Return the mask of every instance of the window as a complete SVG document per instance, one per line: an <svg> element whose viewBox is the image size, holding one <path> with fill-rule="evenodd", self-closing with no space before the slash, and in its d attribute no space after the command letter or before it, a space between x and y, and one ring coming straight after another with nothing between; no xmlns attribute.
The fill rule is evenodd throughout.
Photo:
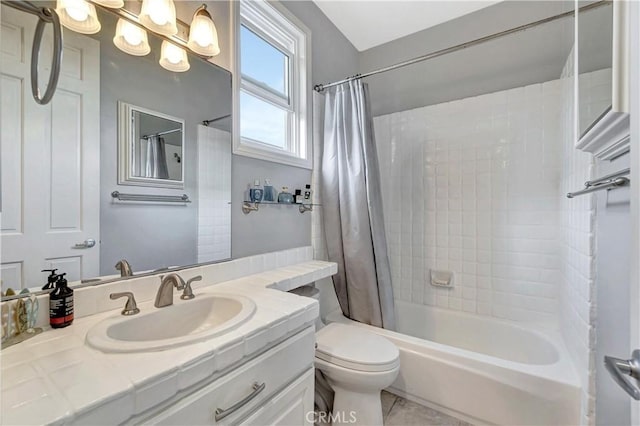
<svg viewBox="0 0 640 426"><path fill-rule="evenodd" d="M302 167L311 168L309 116L311 110L309 106L310 68L308 57L310 38L309 30L279 4L258 0L241 0L239 4L239 22L237 33L236 70L234 74L236 122L234 137L234 153Z"/></svg>

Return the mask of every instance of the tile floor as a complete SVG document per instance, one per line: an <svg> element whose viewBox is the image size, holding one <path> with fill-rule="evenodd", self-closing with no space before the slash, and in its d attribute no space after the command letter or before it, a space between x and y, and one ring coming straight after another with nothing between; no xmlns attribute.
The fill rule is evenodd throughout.
<svg viewBox="0 0 640 426"><path fill-rule="evenodd" d="M426 426L473 426L470 424L435 410L407 400L385 391L382 391L382 406L385 426L409 426L413 425Z"/></svg>

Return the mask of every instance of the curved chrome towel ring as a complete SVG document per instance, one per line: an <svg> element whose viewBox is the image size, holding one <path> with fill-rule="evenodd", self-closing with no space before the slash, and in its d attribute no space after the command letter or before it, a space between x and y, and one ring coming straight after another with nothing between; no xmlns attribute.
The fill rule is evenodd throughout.
<svg viewBox="0 0 640 426"><path fill-rule="evenodd" d="M62 30L59 18L55 10L51 8L43 8L38 15L39 19L36 27L32 49L31 66L31 78L32 94L35 101L41 105L45 105L50 102L56 90L60 73L63 51L63 39ZM54 38L52 64L48 83L44 95L41 96L38 81L38 66L41 43L45 26L47 22L51 22L53 26Z"/></svg>

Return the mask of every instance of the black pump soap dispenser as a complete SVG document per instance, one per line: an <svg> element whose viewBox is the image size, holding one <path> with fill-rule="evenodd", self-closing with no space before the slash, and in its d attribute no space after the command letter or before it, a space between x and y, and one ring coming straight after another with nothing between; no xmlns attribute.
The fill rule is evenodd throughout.
<svg viewBox="0 0 640 426"><path fill-rule="evenodd" d="M47 279L47 284L41 288L43 289L41 290L46 290L55 288L55 284L58 279L58 275L55 273L58 269L45 269L40 272L50 272L50 274Z"/></svg>
<svg viewBox="0 0 640 426"><path fill-rule="evenodd" d="M49 295L50 301L49 306L50 322L51 328L63 328L69 326L73 322L74 316L74 299L73 290L68 287L68 281L63 277L67 274L65 273L59 275L56 283L56 287Z"/></svg>

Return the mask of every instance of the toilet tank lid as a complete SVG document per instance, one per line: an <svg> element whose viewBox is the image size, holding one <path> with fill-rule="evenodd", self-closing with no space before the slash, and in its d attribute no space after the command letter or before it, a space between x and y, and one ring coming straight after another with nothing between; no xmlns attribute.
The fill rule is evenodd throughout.
<svg viewBox="0 0 640 426"><path fill-rule="evenodd" d="M376 334L356 326L336 323L330 323L316 333L317 350L316 355L328 362L337 361L342 361L363 366L388 366L392 368L396 365L399 357L399 350L392 342Z"/></svg>

